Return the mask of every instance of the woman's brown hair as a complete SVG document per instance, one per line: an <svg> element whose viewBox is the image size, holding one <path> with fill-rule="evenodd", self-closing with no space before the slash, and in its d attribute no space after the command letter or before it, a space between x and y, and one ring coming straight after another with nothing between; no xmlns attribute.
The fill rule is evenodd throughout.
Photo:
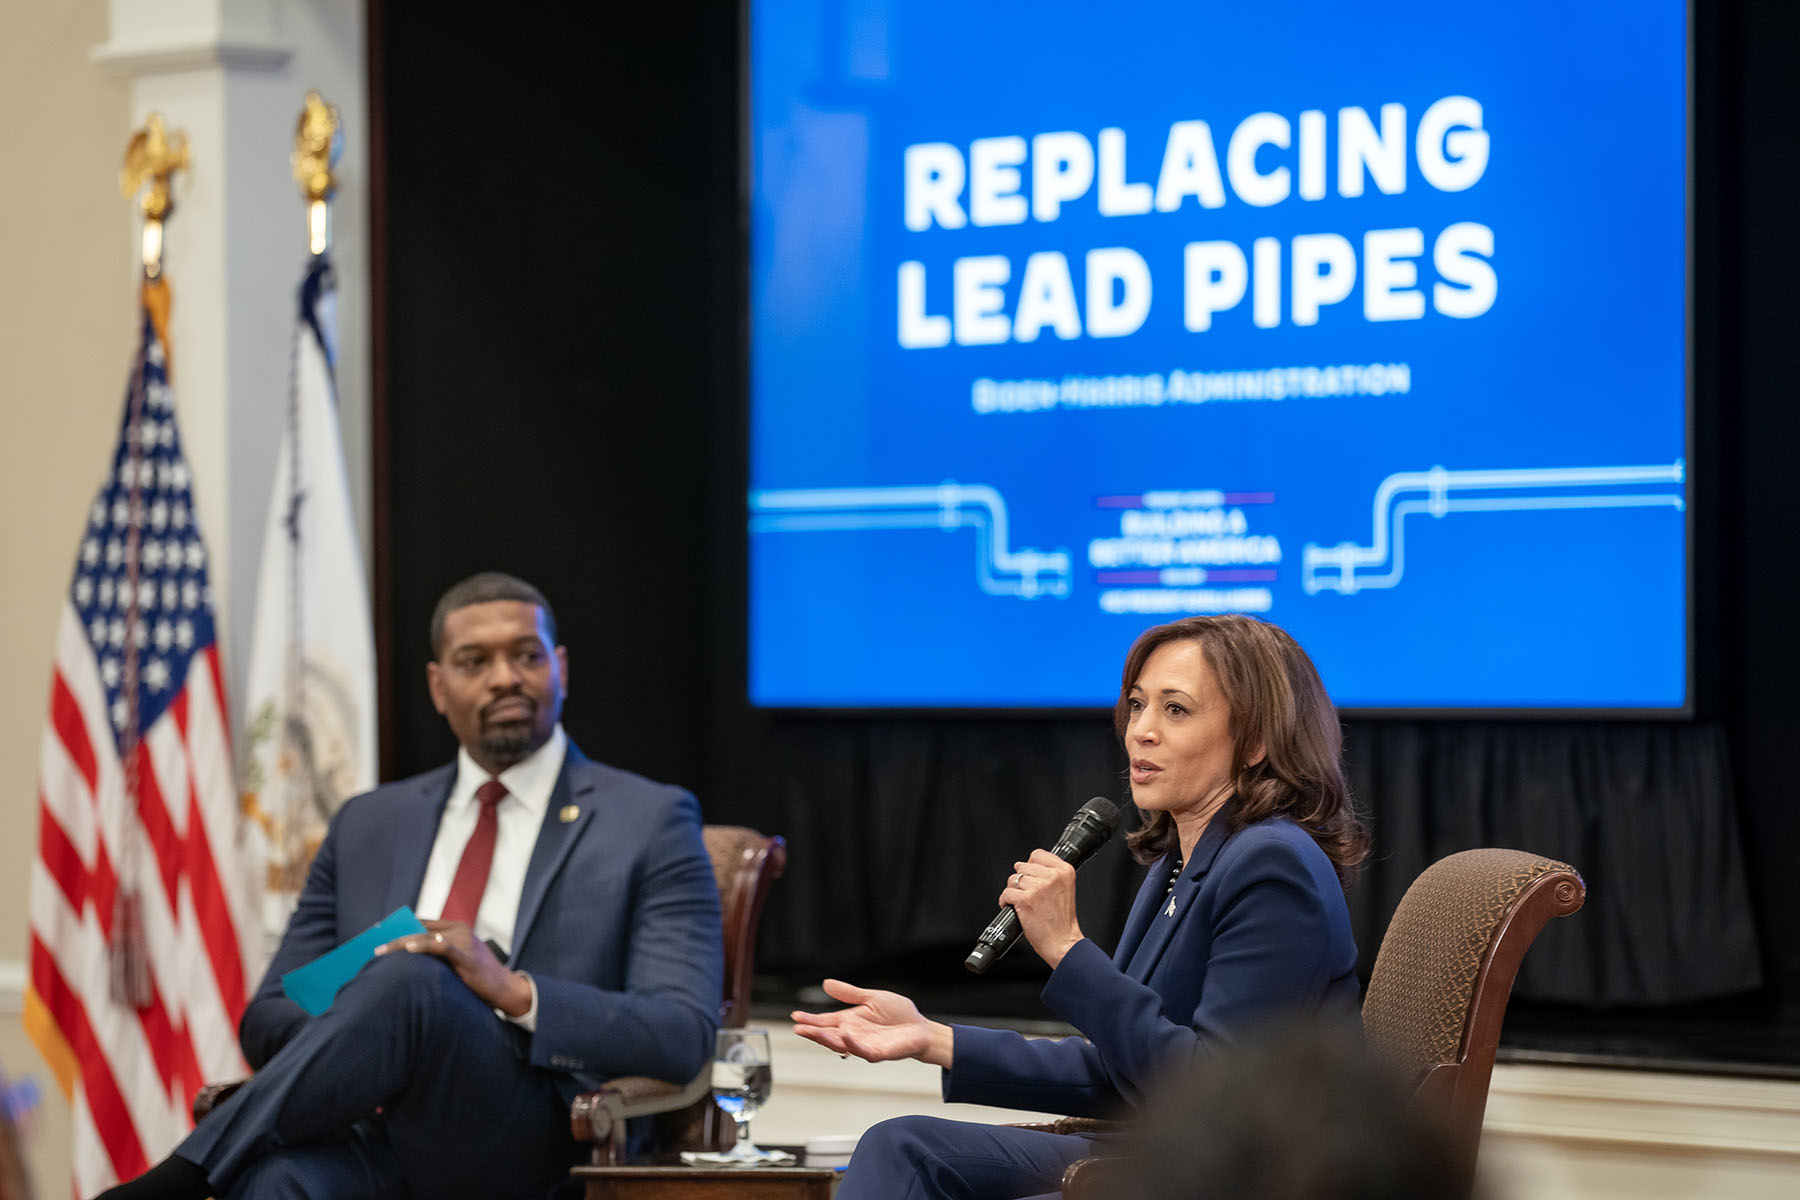
<svg viewBox="0 0 1800 1200"><path fill-rule="evenodd" d="M1130 694L1151 654L1162 645L1182 640L1198 642L1228 706L1234 765L1233 792L1220 813L1231 831L1270 817L1283 816L1306 829L1330 858L1342 884L1350 884L1369 849L1369 834L1356 811L1342 772L1342 736L1337 714L1309 657L1289 633L1275 625L1242 615L1196 616L1152 628L1139 637L1128 654L1114 716L1116 733L1124 740L1130 715ZM1155 810L1126 840L1139 862L1151 863L1177 844L1177 831L1170 813Z"/></svg>

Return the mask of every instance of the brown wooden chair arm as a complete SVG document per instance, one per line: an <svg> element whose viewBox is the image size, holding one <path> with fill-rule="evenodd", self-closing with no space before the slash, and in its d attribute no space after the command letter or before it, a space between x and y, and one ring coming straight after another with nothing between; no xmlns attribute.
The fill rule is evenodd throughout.
<svg viewBox="0 0 1800 1200"><path fill-rule="evenodd" d="M606 1082L599 1089L577 1095L571 1105L571 1129L576 1141L593 1143L593 1157L595 1163L616 1164L623 1161L626 1148L627 1122L633 1118L670 1112L688 1107L709 1094L711 1067L709 1063L693 1080L684 1085L640 1076L615 1078Z"/></svg>
<svg viewBox="0 0 1800 1200"><path fill-rule="evenodd" d="M1124 1156L1112 1155L1090 1157L1074 1161L1066 1168L1061 1181L1061 1195L1067 1200L1110 1200L1124 1194L1121 1176L1128 1161Z"/></svg>
<svg viewBox="0 0 1800 1200"><path fill-rule="evenodd" d="M1035 1122L1015 1123L1011 1127L1040 1132L1047 1132L1065 1135L1091 1133L1115 1133L1125 1131L1128 1127L1124 1122L1110 1119L1079 1117L1063 1117L1051 1122Z"/></svg>
<svg viewBox="0 0 1800 1200"><path fill-rule="evenodd" d="M205 1085L198 1090L192 1102L192 1113L196 1124L244 1085L244 1079L230 1082Z"/></svg>
<svg viewBox="0 0 1800 1200"><path fill-rule="evenodd" d="M1123 1121L1109 1119L1076 1117L1063 1117L1053 1123L1053 1132L1060 1134L1107 1133L1117 1133L1125 1131L1129 1126Z"/></svg>

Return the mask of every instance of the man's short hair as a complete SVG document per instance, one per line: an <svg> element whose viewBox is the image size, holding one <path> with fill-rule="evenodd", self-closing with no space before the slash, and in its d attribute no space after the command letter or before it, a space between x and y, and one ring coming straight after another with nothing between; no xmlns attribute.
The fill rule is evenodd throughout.
<svg viewBox="0 0 1800 1200"><path fill-rule="evenodd" d="M474 574L451 586L438 600L433 612L430 624L431 653L434 660L441 657L446 619L450 613L472 605L500 601L519 601L537 606L543 615L545 629L552 647L558 644L557 626L552 608L542 593L533 585L514 576L500 572L487 571Z"/></svg>

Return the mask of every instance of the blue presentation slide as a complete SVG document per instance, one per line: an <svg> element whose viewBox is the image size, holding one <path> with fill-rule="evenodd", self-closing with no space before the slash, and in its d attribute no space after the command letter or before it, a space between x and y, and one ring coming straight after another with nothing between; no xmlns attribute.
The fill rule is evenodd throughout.
<svg viewBox="0 0 1800 1200"><path fill-rule="evenodd" d="M1678 2L987 4L865 0L751 0L751 386L749 688L753 704L783 707L1067 707L1111 704L1127 646L1145 627L1191 614L1243 612L1284 625L1307 648L1342 708L1677 710L1687 696L1687 9Z"/></svg>

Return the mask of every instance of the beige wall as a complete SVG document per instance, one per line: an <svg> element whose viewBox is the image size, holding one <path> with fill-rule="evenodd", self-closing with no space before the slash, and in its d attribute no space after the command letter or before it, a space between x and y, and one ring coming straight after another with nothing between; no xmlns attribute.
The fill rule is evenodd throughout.
<svg viewBox="0 0 1800 1200"><path fill-rule="evenodd" d="M129 125L129 85L106 77L86 56L106 35L105 0L72 0L54 5L10 5L0 42L0 113L6 114L9 170L0 222L6 277L0 288L0 394L6 411L0 456L0 657L9 667L0 699L0 962L20 962L25 954L27 880L35 841L36 763L46 701L53 631L89 504L104 470L113 429L120 416L133 331L131 218L116 182Z"/></svg>
<svg viewBox="0 0 1800 1200"><path fill-rule="evenodd" d="M53 4L10 4L0 24L0 110L7 122L7 185L0 207L0 246L6 274L0 292L0 402L5 408L0 443L0 660L8 665L0 695L0 973L0 993L16 990L27 947L27 889L36 835L36 763L46 703L53 631L87 507L102 475L121 404L133 333L132 220L116 181L129 127L129 84L88 63L88 52L108 36L105 0L61 0ZM10 1075L33 1075L47 1096L25 1150L40 1196L68 1196L68 1117L61 1096L20 1030L15 1003L0 1003L0 1063Z"/></svg>

